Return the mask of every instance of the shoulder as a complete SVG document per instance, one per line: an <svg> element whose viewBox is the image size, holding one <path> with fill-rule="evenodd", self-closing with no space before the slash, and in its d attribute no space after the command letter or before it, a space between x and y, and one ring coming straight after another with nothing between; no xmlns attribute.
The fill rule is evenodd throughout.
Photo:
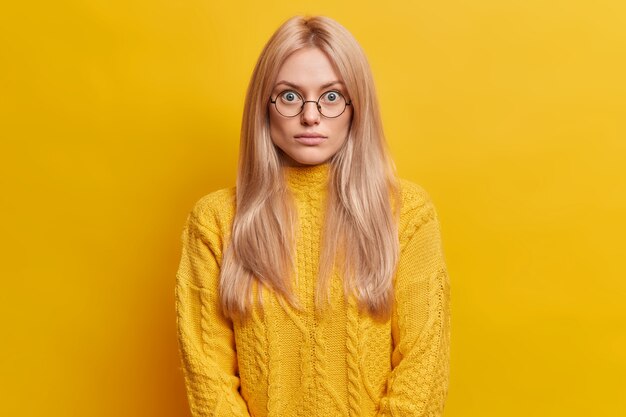
<svg viewBox="0 0 626 417"><path fill-rule="evenodd" d="M420 208L432 203L430 196L426 190L420 185L414 182L404 178L399 178L398 180L400 187L402 200L401 213L407 214L406 213Z"/></svg>
<svg viewBox="0 0 626 417"><path fill-rule="evenodd" d="M219 236L223 236L229 233L232 226L232 222L235 213L236 199L236 187L223 188L209 193L203 196L196 201L189 215L190 220L196 223L201 228L208 232Z"/></svg>
<svg viewBox="0 0 626 417"><path fill-rule="evenodd" d="M398 178L401 194L401 200L400 221L398 230L401 244L407 240L424 224L429 221L437 220L437 214L431 196L421 185L407 179L402 178Z"/></svg>
<svg viewBox="0 0 626 417"><path fill-rule="evenodd" d="M403 178L399 178L399 182L401 193L401 207L400 214L401 220L409 220L416 216L419 213L430 211L434 211L434 205L429 193L419 184Z"/></svg>

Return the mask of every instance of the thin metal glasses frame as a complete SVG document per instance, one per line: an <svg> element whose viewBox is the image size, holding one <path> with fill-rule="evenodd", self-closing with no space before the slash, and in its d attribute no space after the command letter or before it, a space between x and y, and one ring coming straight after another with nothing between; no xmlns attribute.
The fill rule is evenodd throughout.
<svg viewBox="0 0 626 417"><path fill-rule="evenodd" d="M271 104L274 104L277 112L284 117L292 118L297 116L301 114L303 110L306 103L310 102L315 103L318 111L323 117L328 118L336 118L340 116L344 113L346 108L351 105L351 99L349 102L339 91L331 90L325 92L320 95L317 101L309 100L304 100L300 94L295 91L291 90L284 90L277 95L275 99L269 98ZM338 115L334 116L327 116L323 114L321 110L321 106L319 102L323 96L330 92L334 92L343 98L345 103L344 109ZM288 91L292 92L302 99L302 104L300 110L295 115L289 116L285 115L279 111L276 102L281 95Z"/></svg>

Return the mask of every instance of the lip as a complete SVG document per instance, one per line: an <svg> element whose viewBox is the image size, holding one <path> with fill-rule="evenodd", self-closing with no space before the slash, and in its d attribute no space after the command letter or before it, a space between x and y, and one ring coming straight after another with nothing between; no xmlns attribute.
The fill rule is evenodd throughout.
<svg viewBox="0 0 626 417"><path fill-rule="evenodd" d="M317 145L327 140L327 137L321 134L317 133L303 133L294 136L294 139L300 143L307 145Z"/></svg>

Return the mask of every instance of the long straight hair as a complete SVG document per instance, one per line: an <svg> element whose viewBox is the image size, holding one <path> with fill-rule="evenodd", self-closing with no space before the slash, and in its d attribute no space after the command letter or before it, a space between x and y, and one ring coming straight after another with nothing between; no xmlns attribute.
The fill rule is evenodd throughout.
<svg viewBox="0 0 626 417"><path fill-rule="evenodd" d="M281 25L266 44L255 66L246 95L243 115L236 187L236 208L230 238L224 253L220 276L220 297L224 314L228 317L247 316L257 297L261 308L263 303L262 288L273 289L282 304L287 303L298 311L302 308L291 287L291 277L295 267L295 239L298 221L296 207L285 180L282 160L270 137L268 101L282 63L293 53L304 48L315 47L324 52L340 74L353 105L353 114L348 136L342 147L330 160L328 195L315 299L316 309L322 309L330 299L330 279L336 267L343 278L345 297L355 296L360 308L383 320L390 316L393 300L393 281L399 256L398 226L400 194L395 165L390 157L384 135L372 74L364 52L351 34L337 22L327 17L307 17L295 16Z"/></svg>

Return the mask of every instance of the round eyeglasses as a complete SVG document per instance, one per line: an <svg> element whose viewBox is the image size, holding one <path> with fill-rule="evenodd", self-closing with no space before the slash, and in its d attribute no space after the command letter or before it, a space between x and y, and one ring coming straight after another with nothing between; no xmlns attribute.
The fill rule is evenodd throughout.
<svg viewBox="0 0 626 417"><path fill-rule="evenodd" d="M343 114L347 106L351 105L340 92L333 90L325 92L319 97L317 101L309 100L304 100L300 94L292 90L285 90L277 95L275 99L270 98L270 102L274 105L279 114L286 117L294 117L300 114L303 110L306 103L311 102L316 104L317 109L321 115L327 118L335 118Z"/></svg>

